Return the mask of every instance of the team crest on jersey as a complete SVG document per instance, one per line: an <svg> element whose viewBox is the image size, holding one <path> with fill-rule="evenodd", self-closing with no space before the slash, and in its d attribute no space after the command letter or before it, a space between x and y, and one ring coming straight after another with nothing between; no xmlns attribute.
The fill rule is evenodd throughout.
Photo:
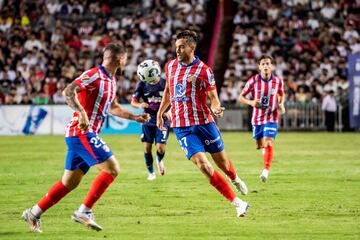
<svg viewBox="0 0 360 240"><path fill-rule="evenodd" d="M187 82L191 82L195 80L195 76L191 74L188 74L187 78Z"/></svg>
<svg viewBox="0 0 360 240"><path fill-rule="evenodd" d="M88 75L84 75L81 77L81 81L84 81L89 79L90 77Z"/></svg>
<svg viewBox="0 0 360 240"><path fill-rule="evenodd" d="M175 89L175 96L177 97L181 97L185 95L185 87L181 84L176 84Z"/></svg>

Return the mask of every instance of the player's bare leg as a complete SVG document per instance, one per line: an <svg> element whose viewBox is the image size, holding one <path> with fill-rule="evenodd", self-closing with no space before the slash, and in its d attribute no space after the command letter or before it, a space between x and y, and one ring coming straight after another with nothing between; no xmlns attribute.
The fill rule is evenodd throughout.
<svg viewBox="0 0 360 240"><path fill-rule="evenodd" d="M148 171L148 175L147 180L152 181L156 179L156 175L153 168L153 162L152 147L152 143L144 142L144 156L146 167Z"/></svg>
<svg viewBox="0 0 360 240"><path fill-rule="evenodd" d="M222 151L217 153L211 154L211 155L213 159L217 165L228 177L235 186L239 192L240 191L245 196L248 192L247 186L246 186L245 182L241 180L241 179L236 173L233 166L232 162L228 157L225 151L225 150Z"/></svg>
<svg viewBox="0 0 360 240"><path fill-rule="evenodd" d="M248 204L237 197L224 178L217 171L213 169L204 152L199 152L194 154L190 159L208 179L211 185L227 199L235 206L237 213L237 217L244 217L246 213L248 208Z"/></svg>
<svg viewBox="0 0 360 240"><path fill-rule="evenodd" d="M269 171L273 157L273 143L274 139L273 138L265 137L262 142L263 142L263 148L264 152L263 161L264 169L263 169L261 174L259 177L262 182L266 182L268 178L269 174Z"/></svg>
<svg viewBox="0 0 360 240"><path fill-rule="evenodd" d="M39 233L42 232L41 227L41 222L40 218L43 213L59 201L68 193L77 187L81 180L84 175L84 173L79 169L71 171L69 170L65 170L61 181L52 186L52 187L44 197L40 200L38 204L35 205L31 208L27 209L23 212L22 217L28 224L31 231Z"/></svg>
<svg viewBox="0 0 360 240"><path fill-rule="evenodd" d="M163 158L165 154L166 146L165 144L157 143L156 145L157 155L156 160L159 174L162 176L165 175L165 168Z"/></svg>
<svg viewBox="0 0 360 240"><path fill-rule="evenodd" d="M94 205L118 175L120 171L120 167L118 162L114 156L111 156L109 159L101 163L94 165L100 172L93 182L91 187L86 197L81 205L78 210L73 213L72 218L75 221L84 225L85 226L98 231L102 230L102 227L95 222L95 218L92 209Z"/></svg>

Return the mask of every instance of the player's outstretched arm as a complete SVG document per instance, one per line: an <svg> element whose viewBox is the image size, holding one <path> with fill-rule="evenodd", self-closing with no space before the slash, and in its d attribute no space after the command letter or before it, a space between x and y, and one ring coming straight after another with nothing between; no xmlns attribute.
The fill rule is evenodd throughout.
<svg viewBox="0 0 360 240"><path fill-rule="evenodd" d="M144 109L149 107L149 106L148 104L144 102L140 103L136 101L133 99L131 102L131 106L135 108L139 108L137 109L141 108Z"/></svg>
<svg viewBox="0 0 360 240"><path fill-rule="evenodd" d="M150 119L150 115L146 113L145 113L138 115L131 112L122 107L121 105L114 101L113 101L110 106L109 113L110 111L110 114L123 118L136 121L142 123L148 122Z"/></svg>
<svg viewBox="0 0 360 240"><path fill-rule="evenodd" d="M261 107L260 100L258 99L251 100L246 98L246 95L244 91L242 91L239 96L238 101L241 103L249 105L253 107L259 108Z"/></svg>
<svg viewBox="0 0 360 240"><path fill-rule="evenodd" d="M225 109L224 107L221 107L221 105L220 101L218 97L217 90L215 89L208 91L207 94L209 98L210 102L210 107L213 114L217 117L223 117L223 113Z"/></svg>
<svg viewBox="0 0 360 240"><path fill-rule="evenodd" d="M168 108L170 104L170 94L168 84L168 82L166 82L166 83L163 96L159 109L157 113L157 119L156 123L158 128L161 130L166 130L163 125L163 116L165 112Z"/></svg>
<svg viewBox="0 0 360 240"><path fill-rule="evenodd" d="M64 89L63 94L66 98L66 102L74 111L78 113L79 117L79 125L78 123L79 128L85 131L87 130L89 125L89 121L86 113L83 107L79 102L77 97L77 93L81 91L78 85L74 83L71 83Z"/></svg>

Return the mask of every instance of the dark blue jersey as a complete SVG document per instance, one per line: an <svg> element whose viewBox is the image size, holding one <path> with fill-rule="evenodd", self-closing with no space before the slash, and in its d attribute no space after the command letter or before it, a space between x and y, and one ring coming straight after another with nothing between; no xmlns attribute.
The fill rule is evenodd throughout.
<svg viewBox="0 0 360 240"><path fill-rule="evenodd" d="M160 106L165 87L166 81L165 79L161 78L160 77L160 81L156 84L155 85L147 84L141 81L138 83L134 93L132 96L133 101L139 102L141 98L145 103L149 104L149 108L145 108L145 113L149 113L151 117L151 120L147 123L145 124L152 125L156 125L156 116ZM165 125L169 125L169 121L165 121Z"/></svg>

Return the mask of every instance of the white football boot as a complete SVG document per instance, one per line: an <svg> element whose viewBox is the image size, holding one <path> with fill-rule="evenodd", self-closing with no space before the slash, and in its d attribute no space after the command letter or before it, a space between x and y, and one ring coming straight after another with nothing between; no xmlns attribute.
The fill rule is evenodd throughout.
<svg viewBox="0 0 360 240"><path fill-rule="evenodd" d="M242 195L247 195L248 191L247 187L244 181L242 181L237 175L234 181L231 182L235 185L235 186L238 191L241 192Z"/></svg>
<svg viewBox="0 0 360 240"><path fill-rule="evenodd" d="M92 211L82 212L78 212L80 211L76 210L71 217L71 219L87 227L97 231L101 231L102 229L102 227L95 222L95 217Z"/></svg>
<svg viewBox="0 0 360 240"><path fill-rule="evenodd" d="M235 206L236 209L237 217L245 217L246 214L249 207L249 204L247 202L243 201L237 197L233 200L232 204Z"/></svg>
<svg viewBox="0 0 360 240"><path fill-rule="evenodd" d="M161 176L165 175L165 168L163 160L159 161L155 161L157 162L157 165L158 171Z"/></svg>
<svg viewBox="0 0 360 240"><path fill-rule="evenodd" d="M265 169L264 168L260 176L259 177L262 182L266 182L268 178L269 174L269 170Z"/></svg>
<svg viewBox="0 0 360 240"><path fill-rule="evenodd" d="M28 223L30 230L31 231L37 233L41 233L42 231L40 227L41 227L41 221L39 217L37 217L31 213L31 209L26 209L22 214L22 218Z"/></svg>
<svg viewBox="0 0 360 240"><path fill-rule="evenodd" d="M154 173L149 173L148 177L147 178L148 181L152 181L156 179L156 174Z"/></svg>

